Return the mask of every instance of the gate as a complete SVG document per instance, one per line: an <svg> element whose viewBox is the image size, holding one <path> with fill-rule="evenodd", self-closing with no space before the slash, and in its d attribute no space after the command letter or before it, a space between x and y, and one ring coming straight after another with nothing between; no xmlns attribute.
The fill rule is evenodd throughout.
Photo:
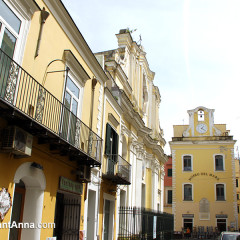
<svg viewBox="0 0 240 240"><path fill-rule="evenodd" d="M81 205L80 198L76 197L73 197L69 195L58 193L57 194L57 200L56 204L55 221L56 225L55 234L56 235L58 240L79 240L80 215Z"/></svg>
<svg viewBox="0 0 240 240"><path fill-rule="evenodd" d="M169 240L172 238L173 228L173 215L167 213L154 211L149 209L140 208L132 207L119 207L119 229L118 240L129 239L133 240L144 239L150 240L154 239L159 240Z"/></svg>

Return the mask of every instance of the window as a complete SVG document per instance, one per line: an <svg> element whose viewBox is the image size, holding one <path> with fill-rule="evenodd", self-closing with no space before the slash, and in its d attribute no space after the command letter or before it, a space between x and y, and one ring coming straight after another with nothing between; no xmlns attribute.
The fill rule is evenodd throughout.
<svg viewBox="0 0 240 240"><path fill-rule="evenodd" d="M109 123L107 123L106 128L106 135L105 150L105 154L108 155L114 155L118 154L118 135L114 129L113 129Z"/></svg>
<svg viewBox="0 0 240 240"><path fill-rule="evenodd" d="M78 114L80 93L80 87L76 85L72 78L68 76L67 78L66 89L64 96L64 109L63 114L62 133L62 137L69 141L70 143L75 144L75 137L77 122L77 118Z"/></svg>
<svg viewBox="0 0 240 240"><path fill-rule="evenodd" d="M168 190L167 193L167 204L172 204L172 190Z"/></svg>
<svg viewBox="0 0 240 240"><path fill-rule="evenodd" d="M193 200L192 197L192 185L190 184L184 184L184 201L192 201Z"/></svg>
<svg viewBox="0 0 240 240"><path fill-rule="evenodd" d="M224 169L224 165L223 156L221 155L215 155L215 171L223 171Z"/></svg>
<svg viewBox="0 0 240 240"><path fill-rule="evenodd" d="M13 57L14 52L16 43L18 38L21 26L21 21L9 7L2 1L4 0L0 0L0 37L1 49L7 54L11 57Z"/></svg>
<svg viewBox="0 0 240 240"><path fill-rule="evenodd" d="M216 184L216 200L219 201L224 201L225 199L225 188L224 184Z"/></svg>
<svg viewBox="0 0 240 240"><path fill-rule="evenodd" d="M192 160L191 156L184 156L183 159L183 171L192 171Z"/></svg>
<svg viewBox="0 0 240 240"><path fill-rule="evenodd" d="M107 155L108 161L108 165L107 170L108 174L113 174L114 172L114 167L118 159L118 135L115 130L111 127L111 125L107 123L106 128L106 132L105 149L105 154Z"/></svg>
<svg viewBox="0 0 240 240"><path fill-rule="evenodd" d="M239 200L239 194L237 194L237 200Z"/></svg>
<svg viewBox="0 0 240 240"><path fill-rule="evenodd" d="M236 179L236 187L238 187L238 179Z"/></svg>
<svg viewBox="0 0 240 240"><path fill-rule="evenodd" d="M168 177L172 177L172 169L168 169Z"/></svg>

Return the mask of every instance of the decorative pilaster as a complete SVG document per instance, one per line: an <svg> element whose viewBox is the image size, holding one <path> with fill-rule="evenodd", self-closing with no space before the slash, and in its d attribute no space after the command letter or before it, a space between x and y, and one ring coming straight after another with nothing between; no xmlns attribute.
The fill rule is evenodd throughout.
<svg viewBox="0 0 240 240"><path fill-rule="evenodd" d="M172 150L172 195L173 193L172 198L173 196L172 201L172 213L174 216L174 226L176 226L176 150Z"/></svg>

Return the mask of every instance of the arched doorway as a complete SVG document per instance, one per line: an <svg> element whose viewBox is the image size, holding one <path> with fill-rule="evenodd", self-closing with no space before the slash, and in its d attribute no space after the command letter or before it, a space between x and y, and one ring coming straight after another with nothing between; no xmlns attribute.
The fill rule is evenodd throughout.
<svg viewBox="0 0 240 240"><path fill-rule="evenodd" d="M31 224L34 223L35 225L41 223L42 215L43 200L44 196L44 191L46 187L46 180L42 169L39 168L31 162L26 162L21 165L17 170L14 177L15 188L14 193L13 199L12 216L12 221L18 217L22 218L22 222ZM41 228L24 228L16 234L11 228L10 233L9 240L30 240L34 239L36 240L40 239ZM14 215L18 211L18 216Z"/></svg>

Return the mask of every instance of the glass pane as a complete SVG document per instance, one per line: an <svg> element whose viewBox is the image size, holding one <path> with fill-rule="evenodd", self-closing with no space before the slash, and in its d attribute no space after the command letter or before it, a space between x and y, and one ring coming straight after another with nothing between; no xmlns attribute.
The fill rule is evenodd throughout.
<svg viewBox="0 0 240 240"><path fill-rule="evenodd" d="M184 188L184 200L192 200L192 189L191 185L185 185Z"/></svg>
<svg viewBox="0 0 240 240"><path fill-rule="evenodd" d="M70 117L69 132L69 142L73 144L74 146L75 142L76 128L77 120L76 116L75 116L71 113L70 112Z"/></svg>
<svg viewBox="0 0 240 240"><path fill-rule="evenodd" d="M0 1L0 16L15 30L18 34L20 29L21 23L21 21L19 19L5 3L1 0Z"/></svg>
<svg viewBox="0 0 240 240"><path fill-rule="evenodd" d="M71 96L67 91L65 94L65 99L64 104L67 109L70 110L71 100Z"/></svg>
<svg viewBox="0 0 240 240"><path fill-rule="evenodd" d="M77 84L74 84L72 80L68 77L67 82L67 88L73 93L75 97L79 98L79 94L80 90L79 89L76 85Z"/></svg>
<svg viewBox="0 0 240 240"><path fill-rule="evenodd" d="M13 56L15 46L16 42L16 38L6 29L5 30L2 43L1 48L4 52L12 58Z"/></svg>
<svg viewBox="0 0 240 240"><path fill-rule="evenodd" d="M77 114L78 102L74 99L73 98L72 105L72 111L77 117Z"/></svg>

